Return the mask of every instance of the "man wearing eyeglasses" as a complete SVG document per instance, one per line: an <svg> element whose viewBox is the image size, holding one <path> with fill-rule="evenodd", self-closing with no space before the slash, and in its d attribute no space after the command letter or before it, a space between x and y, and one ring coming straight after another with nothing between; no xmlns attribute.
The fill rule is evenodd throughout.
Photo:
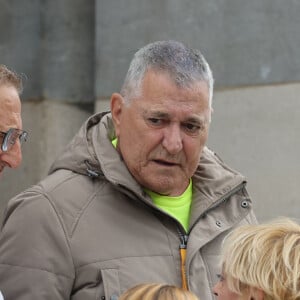
<svg viewBox="0 0 300 300"><path fill-rule="evenodd" d="M21 143L26 140L27 132L22 130L21 107L21 103L19 95L22 91L22 82L20 76L10 70L5 65L0 65L0 174L2 173L5 167L16 168L20 165L22 160Z"/></svg>

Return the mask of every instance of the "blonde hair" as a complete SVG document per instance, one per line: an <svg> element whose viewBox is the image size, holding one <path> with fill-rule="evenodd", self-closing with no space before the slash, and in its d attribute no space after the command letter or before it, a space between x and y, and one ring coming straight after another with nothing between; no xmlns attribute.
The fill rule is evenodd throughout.
<svg viewBox="0 0 300 300"><path fill-rule="evenodd" d="M236 229L226 237L223 247L222 258L223 272L225 276L228 287L232 291L242 295L249 292L253 287L262 290L264 294L264 300L300 300L300 225L287 218L282 218L265 224L243 226Z"/></svg>
<svg viewBox="0 0 300 300"><path fill-rule="evenodd" d="M140 284L133 287L128 290L120 296L119 300L199 300L196 295L191 292L178 287L172 285L152 283L143 283L145 284Z"/></svg>

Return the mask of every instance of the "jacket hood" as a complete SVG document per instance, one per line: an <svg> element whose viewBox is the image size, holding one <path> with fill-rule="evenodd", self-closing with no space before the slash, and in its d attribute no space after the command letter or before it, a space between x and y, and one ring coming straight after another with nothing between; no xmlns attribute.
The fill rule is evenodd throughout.
<svg viewBox="0 0 300 300"><path fill-rule="evenodd" d="M63 152L53 164L50 169L49 174L61 169L66 169L76 173L92 177L103 177L112 182L125 187L130 190L142 192L141 188L131 175L119 154L114 148L111 141L114 137L114 128L110 112L107 112L94 114L85 122L73 139L66 147ZM201 203L204 207L208 207L217 200L225 196L238 186L245 184L246 180L240 173L230 168L212 151L206 147L204 147L198 167L193 177L193 188L195 193L200 193Z"/></svg>
<svg viewBox="0 0 300 300"><path fill-rule="evenodd" d="M101 146L102 143L113 139L114 135L113 124L110 113L106 112L95 114L88 118L71 141L65 148L62 153L54 162L50 168L49 173L50 174L60 169L64 169L72 171L76 173L93 177L97 177L101 172L101 167L99 159L97 157L97 148ZM105 131L106 137L102 135L102 138L100 131L103 126L107 129ZM101 119L103 122L100 123Z"/></svg>

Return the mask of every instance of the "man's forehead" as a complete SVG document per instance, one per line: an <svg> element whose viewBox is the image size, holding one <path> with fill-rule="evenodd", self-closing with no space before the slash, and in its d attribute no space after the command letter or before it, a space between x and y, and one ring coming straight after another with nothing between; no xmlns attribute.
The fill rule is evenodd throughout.
<svg viewBox="0 0 300 300"><path fill-rule="evenodd" d="M7 89L5 90L0 87L0 127L1 131L6 130L10 127L18 128L21 124L21 104L18 93L14 93L12 89L10 93Z"/></svg>
<svg viewBox="0 0 300 300"><path fill-rule="evenodd" d="M209 100L209 88L207 82L201 81L194 82L189 85L185 86L179 86L173 81L162 73L155 74L150 72L143 82L143 84L140 91L139 100L147 99L147 101L155 102L155 100L165 102L167 97L168 100L172 100L180 102L183 105L190 105L197 103L201 105L210 105Z"/></svg>
<svg viewBox="0 0 300 300"><path fill-rule="evenodd" d="M21 107L21 104L18 92L17 91L14 87L10 86L1 86L0 84L0 108L5 110L15 112L19 112Z"/></svg>
<svg viewBox="0 0 300 300"><path fill-rule="evenodd" d="M11 99L7 98L1 97L1 92L0 95L0 108L4 110L13 112L15 109L17 105L16 106L16 101L12 101Z"/></svg>
<svg viewBox="0 0 300 300"><path fill-rule="evenodd" d="M166 109L155 107L157 108L153 107L149 109L142 108L141 110L142 114L146 117L151 117L171 120L175 118L176 119L180 119L181 121L198 122L203 122L207 121L208 116L209 112L203 112L199 113L189 112L178 113L175 111L171 111Z"/></svg>

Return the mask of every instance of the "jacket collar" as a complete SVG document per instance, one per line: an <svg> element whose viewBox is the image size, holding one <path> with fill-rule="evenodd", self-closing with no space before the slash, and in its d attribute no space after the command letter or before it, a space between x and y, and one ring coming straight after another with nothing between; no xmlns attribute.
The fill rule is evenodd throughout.
<svg viewBox="0 0 300 300"><path fill-rule="evenodd" d="M113 184L123 189L128 193L132 193L141 198L145 199L145 194L141 186L137 183L128 170L121 157L110 142L114 137L114 129L111 114L107 113L97 113L89 118L63 152L63 153L54 163L51 167L50 174L59 169L68 169L81 174L94 177L104 177ZM245 178L241 174L230 168L214 153L205 146L198 167L193 177L193 192L198 200L193 202L194 211L203 212L227 194L233 189L245 182Z"/></svg>

